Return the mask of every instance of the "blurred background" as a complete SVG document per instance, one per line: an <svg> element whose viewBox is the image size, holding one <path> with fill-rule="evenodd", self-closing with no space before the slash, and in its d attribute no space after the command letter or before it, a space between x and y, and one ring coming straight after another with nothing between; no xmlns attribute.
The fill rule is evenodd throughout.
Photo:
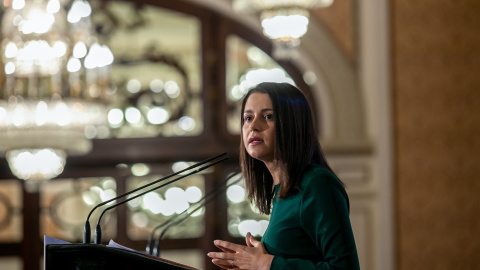
<svg viewBox="0 0 480 270"><path fill-rule="evenodd" d="M214 250L213 239L223 239L243 244L247 231L260 238L268 224L269 217L259 214L246 197L238 165L240 101L248 88L262 81L288 82L297 85L305 93L314 109L319 138L330 164L345 184L350 198L351 218L362 269L477 269L480 261L477 254L480 249L480 165L480 90L480 2L474 1L327 0L290 1L216 0L137 1L3 0L1 14L0 131L0 269L25 270L43 269L43 235L74 243L82 243L85 219L95 205L192 165L209 157L225 152L230 156L229 160L108 211L102 219L104 245L110 240L143 252L153 229L173 218L191 214L185 221L161 230L160 257L202 269L216 269L205 254ZM216 198L204 206L202 197L216 192ZM90 219L93 228L101 212L96 210Z"/></svg>

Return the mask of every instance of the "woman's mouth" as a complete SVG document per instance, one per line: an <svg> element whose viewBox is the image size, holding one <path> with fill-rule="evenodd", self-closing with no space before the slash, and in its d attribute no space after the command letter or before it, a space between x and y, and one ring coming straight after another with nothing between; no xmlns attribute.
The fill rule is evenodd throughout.
<svg viewBox="0 0 480 270"><path fill-rule="evenodd" d="M263 140L258 137L250 137L248 141L248 143L252 145L256 145L263 142Z"/></svg>

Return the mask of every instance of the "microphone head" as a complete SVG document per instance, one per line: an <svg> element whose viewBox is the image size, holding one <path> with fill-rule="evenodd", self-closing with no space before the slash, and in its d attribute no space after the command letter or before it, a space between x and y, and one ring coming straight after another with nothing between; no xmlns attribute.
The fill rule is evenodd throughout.
<svg viewBox="0 0 480 270"><path fill-rule="evenodd" d="M87 220L84 226L83 243L86 244L90 244L91 242L91 229L89 221Z"/></svg>
<svg viewBox="0 0 480 270"><path fill-rule="evenodd" d="M148 242L146 246L146 254L152 255L152 252L151 239L152 241L151 236L148 240Z"/></svg>
<svg viewBox="0 0 480 270"><path fill-rule="evenodd" d="M95 244L101 244L102 242L102 235L101 228L100 224L97 224L95 231Z"/></svg>

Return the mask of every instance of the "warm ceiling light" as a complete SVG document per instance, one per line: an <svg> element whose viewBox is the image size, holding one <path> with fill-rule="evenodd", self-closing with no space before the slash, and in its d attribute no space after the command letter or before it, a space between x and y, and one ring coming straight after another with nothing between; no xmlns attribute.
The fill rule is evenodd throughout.
<svg viewBox="0 0 480 270"><path fill-rule="evenodd" d="M85 131L106 124L106 94L108 87L109 68L113 61L113 55L107 47L98 44L90 29L91 24L90 19L91 7L86 0L74 0L68 12L59 0L13 0L2 16L1 26L2 38L2 58L5 68L5 84L0 87L0 151L4 152L12 172L19 178L27 180L43 180L55 177L63 171L67 155L88 153L93 146L85 136ZM88 55L93 55L94 60L89 60Z"/></svg>
<svg viewBox="0 0 480 270"><path fill-rule="evenodd" d="M275 49L274 53L278 57L286 56L284 53L288 55L288 51L300 44L300 38L307 33L309 21L309 10L318 7L325 7L332 4L334 0L236 0L233 2L235 10L246 12L255 12L259 14L264 34L274 41Z"/></svg>

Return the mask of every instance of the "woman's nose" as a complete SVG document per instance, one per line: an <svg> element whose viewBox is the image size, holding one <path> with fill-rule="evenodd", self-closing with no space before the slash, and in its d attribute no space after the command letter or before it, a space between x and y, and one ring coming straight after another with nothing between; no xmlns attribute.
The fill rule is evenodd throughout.
<svg viewBox="0 0 480 270"><path fill-rule="evenodd" d="M259 131L263 130L263 124L260 117L256 117L252 120L251 125L251 129L255 131Z"/></svg>

